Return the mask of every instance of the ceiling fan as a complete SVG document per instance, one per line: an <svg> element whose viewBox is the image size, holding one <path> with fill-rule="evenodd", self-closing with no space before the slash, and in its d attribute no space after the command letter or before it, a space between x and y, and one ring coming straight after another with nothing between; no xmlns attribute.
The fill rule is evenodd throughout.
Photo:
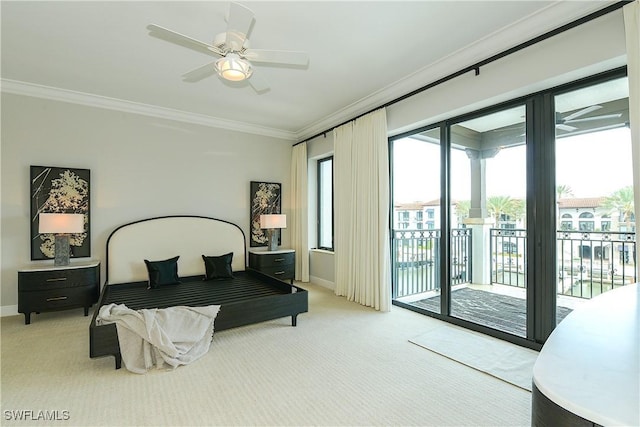
<svg viewBox="0 0 640 427"><path fill-rule="evenodd" d="M269 89L268 83L264 80L255 75L252 62L258 63L303 66L308 65L308 56L306 52L255 49L251 49L247 36L254 21L254 13L249 9L237 3L230 3L226 32L215 35L211 44L197 40L155 24L148 25L149 35L193 50L210 56L219 57L216 61L204 65L186 73L182 76L184 81L191 82L197 82L216 73L223 79L233 82L247 80L257 93L263 92Z"/></svg>
<svg viewBox="0 0 640 427"><path fill-rule="evenodd" d="M569 124L571 123L577 123L598 120L602 120L622 117L621 113L591 116L589 117L581 117L598 110L603 107L600 105L592 105L572 113L565 117L561 117L561 113L557 112L555 113L556 117L556 128L569 132L573 132L579 129L576 127Z"/></svg>

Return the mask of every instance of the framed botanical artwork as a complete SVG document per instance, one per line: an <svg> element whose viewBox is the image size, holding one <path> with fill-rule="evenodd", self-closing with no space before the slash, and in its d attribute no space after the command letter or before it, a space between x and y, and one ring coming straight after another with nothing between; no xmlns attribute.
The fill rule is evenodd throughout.
<svg viewBox="0 0 640 427"><path fill-rule="evenodd" d="M30 220L31 260L53 259L55 255L54 234L39 234L39 213L67 213L84 214L84 233L70 234L70 258L91 257L90 230L90 170L47 166L30 166L30 197L31 201Z"/></svg>
<svg viewBox="0 0 640 427"><path fill-rule="evenodd" d="M281 214L281 184L277 183L250 181L250 247L254 247L267 246L267 236L260 227L260 215L265 214Z"/></svg>

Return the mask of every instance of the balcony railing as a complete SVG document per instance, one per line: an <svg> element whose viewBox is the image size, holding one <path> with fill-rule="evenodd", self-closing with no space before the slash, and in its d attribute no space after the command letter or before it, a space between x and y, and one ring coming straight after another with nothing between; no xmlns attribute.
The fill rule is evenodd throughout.
<svg viewBox="0 0 640 427"><path fill-rule="evenodd" d="M558 294L584 298L591 298L616 287L636 282L636 233L567 231L557 231L558 280L557 289ZM526 288L527 266L526 229L490 229L489 249L481 252L490 254L491 260L471 260L472 247L471 230L467 228L451 230L451 284L470 283L473 263L488 263L490 283ZM393 294L395 298L440 290L440 259L441 231L437 229L419 230L393 230L393 253L395 257L393 269Z"/></svg>
<svg viewBox="0 0 640 427"><path fill-rule="evenodd" d="M397 298L440 289L440 251L441 233L439 229L404 230L393 230L393 246L392 250L395 255L393 273L393 295ZM452 260L451 271L452 284L468 283L471 272L471 234L470 229L453 229L451 235Z"/></svg>
<svg viewBox="0 0 640 427"><path fill-rule="evenodd" d="M591 298L614 288L636 282L636 233L613 232L557 231L557 235L558 249L557 248L559 277L558 286L558 294L562 294L584 298Z"/></svg>
<svg viewBox="0 0 640 427"><path fill-rule="evenodd" d="M490 229L490 248L489 252L491 256L490 270L491 284L500 284L526 288L526 230L522 229Z"/></svg>
<svg viewBox="0 0 640 427"><path fill-rule="evenodd" d="M557 294L585 298L591 298L616 287L636 282L636 248L635 233L568 231L562 230L557 232L558 281ZM491 265L491 283L521 287L526 287L526 229L490 229L490 235L492 260Z"/></svg>

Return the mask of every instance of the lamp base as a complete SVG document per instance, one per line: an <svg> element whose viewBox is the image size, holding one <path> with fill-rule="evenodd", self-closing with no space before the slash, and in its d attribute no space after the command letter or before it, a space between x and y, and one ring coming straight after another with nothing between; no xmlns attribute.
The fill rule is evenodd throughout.
<svg viewBox="0 0 640 427"><path fill-rule="evenodd" d="M268 251L274 251L278 249L278 231L280 230L274 229L268 229L267 231L268 247Z"/></svg>
<svg viewBox="0 0 640 427"><path fill-rule="evenodd" d="M70 265L70 251L69 234L55 234L54 253L54 266L66 266Z"/></svg>

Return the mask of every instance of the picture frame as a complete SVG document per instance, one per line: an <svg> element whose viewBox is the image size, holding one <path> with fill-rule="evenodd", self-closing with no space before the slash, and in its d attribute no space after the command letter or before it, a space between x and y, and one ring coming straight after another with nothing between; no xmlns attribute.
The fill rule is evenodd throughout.
<svg viewBox="0 0 640 427"><path fill-rule="evenodd" d="M54 259L54 234L39 234L39 213L67 213L84 214L84 233L70 234L70 258L91 257L90 224L90 170L74 168L47 166L30 166L30 224L31 260L39 260Z"/></svg>
<svg viewBox="0 0 640 427"><path fill-rule="evenodd" d="M260 226L260 215L267 214L281 214L281 183L250 181L250 247L256 247L267 246L268 240L266 235ZM279 235L279 244L281 243L281 239Z"/></svg>

